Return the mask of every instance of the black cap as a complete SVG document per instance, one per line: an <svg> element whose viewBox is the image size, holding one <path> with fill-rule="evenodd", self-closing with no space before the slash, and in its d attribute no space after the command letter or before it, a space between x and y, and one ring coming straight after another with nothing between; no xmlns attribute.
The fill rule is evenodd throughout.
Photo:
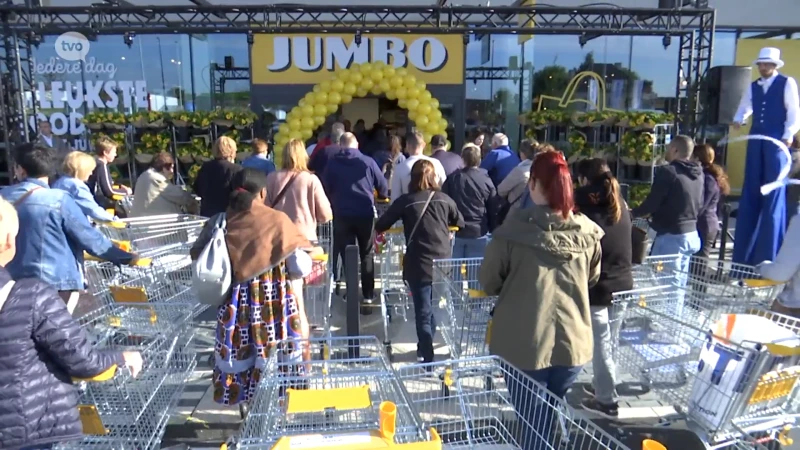
<svg viewBox="0 0 800 450"><path fill-rule="evenodd" d="M431 145L433 148L437 148L444 147L447 145L447 141L445 136L436 134L438 135L436 135L432 136L431 141Z"/></svg>

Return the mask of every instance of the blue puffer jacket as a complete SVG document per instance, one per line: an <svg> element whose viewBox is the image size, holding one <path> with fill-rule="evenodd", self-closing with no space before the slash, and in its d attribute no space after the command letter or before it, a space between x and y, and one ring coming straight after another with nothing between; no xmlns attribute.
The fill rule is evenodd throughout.
<svg viewBox="0 0 800 450"><path fill-rule="evenodd" d="M18 280L0 313L0 449L18 449L24 447L45 445L80 438L83 432L77 408L78 394L72 383L71 378L89 378L101 373L116 363L121 367L124 363L121 354L102 353L94 350L86 334L72 317L55 289L36 279ZM0 288L12 279L4 268L0 268Z"/></svg>

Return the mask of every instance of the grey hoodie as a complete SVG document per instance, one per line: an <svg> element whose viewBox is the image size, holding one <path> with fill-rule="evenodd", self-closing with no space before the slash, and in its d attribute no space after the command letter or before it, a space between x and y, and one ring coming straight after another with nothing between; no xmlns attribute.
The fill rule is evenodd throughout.
<svg viewBox="0 0 800 450"><path fill-rule="evenodd" d="M696 162L679 160L658 168L655 174L650 194L641 205L633 210L634 215L638 217L651 216L651 226L657 235L668 234L676 235L689 233L697 230L697 219L703 204L704 178L702 167Z"/></svg>

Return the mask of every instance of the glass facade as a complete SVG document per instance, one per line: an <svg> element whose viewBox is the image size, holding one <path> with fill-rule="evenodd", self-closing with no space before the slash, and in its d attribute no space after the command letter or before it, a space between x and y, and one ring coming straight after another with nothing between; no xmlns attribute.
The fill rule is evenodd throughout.
<svg viewBox="0 0 800 450"><path fill-rule="evenodd" d="M662 110L670 107L677 83L678 42L676 37L666 48L661 37L604 36L586 40L577 36L537 35L522 43L516 35L487 35L471 39L466 50L467 78L465 82L466 106L464 117L466 133L504 131L512 142L519 142L521 131L517 121L519 113L536 107L539 96L562 97L575 74L587 71L597 73L605 85L604 101L607 108ZM50 118L55 131L78 138L84 133L79 118L90 111L106 108L129 112L144 108L159 110L209 110L213 105L229 107L248 107L250 102L250 80L229 80L224 84L225 95L212 100L211 71L212 64L224 65L227 57L234 67L249 67L249 49L245 35L170 35L137 35L128 46L122 36L101 36L93 41L85 61L70 63L60 59L55 52L55 37L48 37L35 52L34 86L39 93L37 97L28 96L28 106L32 109L35 97L38 112ZM715 36L713 65L733 64L737 38L756 37L758 33L719 30ZM589 79L580 82L570 94L573 98L596 99L598 87ZM470 78L469 73L488 74L471 69L512 69L493 77L477 76ZM76 147L85 149L85 142L76 138Z"/></svg>

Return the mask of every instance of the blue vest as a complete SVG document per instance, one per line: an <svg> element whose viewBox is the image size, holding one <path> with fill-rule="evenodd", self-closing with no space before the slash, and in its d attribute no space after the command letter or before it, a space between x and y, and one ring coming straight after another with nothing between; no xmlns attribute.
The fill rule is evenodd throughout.
<svg viewBox="0 0 800 450"><path fill-rule="evenodd" d="M753 110L751 134L760 134L779 139L783 137L787 112L784 102L784 97L785 87L787 80L786 76L778 74L765 94L757 81L752 83L751 87L752 91L752 106Z"/></svg>

